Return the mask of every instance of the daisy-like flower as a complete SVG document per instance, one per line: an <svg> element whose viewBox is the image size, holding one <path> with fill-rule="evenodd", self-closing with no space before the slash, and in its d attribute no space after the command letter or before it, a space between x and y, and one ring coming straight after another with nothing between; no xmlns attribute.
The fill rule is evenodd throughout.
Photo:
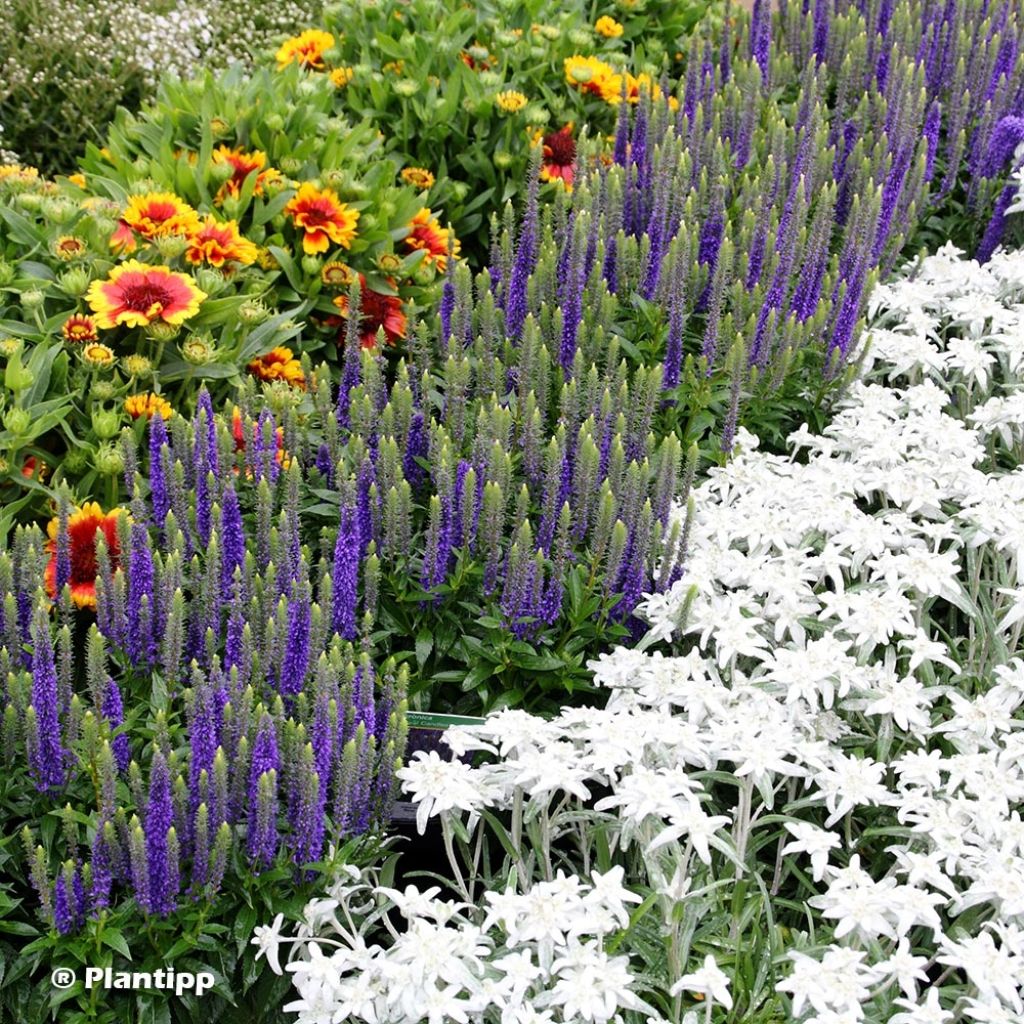
<svg viewBox="0 0 1024 1024"><path fill-rule="evenodd" d="M433 187L435 183L435 176L428 170L424 168L414 167L406 167L400 172L400 176L403 182L412 186L420 190L427 190Z"/></svg>
<svg viewBox="0 0 1024 1024"><path fill-rule="evenodd" d="M29 166L24 166L17 164L2 164L0 167L0 183L5 183L12 182L20 184L28 184L33 182L38 179L39 173L37 168Z"/></svg>
<svg viewBox="0 0 1024 1024"><path fill-rule="evenodd" d="M77 187L82 189L86 188L86 176L82 173L74 173L68 176L68 181Z"/></svg>
<svg viewBox="0 0 1024 1024"><path fill-rule="evenodd" d="M307 182L301 185L297 193L285 206L284 212L292 218L297 228L304 229L303 248L308 255L326 252L331 243L349 249L355 237L359 213L340 200L335 192L328 188L318 190L314 184Z"/></svg>
<svg viewBox="0 0 1024 1024"><path fill-rule="evenodd" d="M526 96L521 92L514 90L504 90L497 93L495 97L495 101L500 110L507 113L515 113L521 110L526 106L528 101Z"/></svg>
<svg viewBox="0 0 1024 1024"><path fill-rule="evenodd" d="M726 1009L732 1009L733 1001L729 988L729 977L718 967L713 955L707 954L704 960L703 966L695 972L684 975L675 981L670 990L670 995L674 996L683 991L696 992L710 997Z"/></svg>
<svg viewBox="0 0 1024 1024"><path fill-rule="evenodd" d="M189 236L185 257L192 264L207 263L212 266L219 268L230 262L246 265L254 263L258 256L258 247L240 234L236 220L218 222L213 215L208 215L198 230Z"/></svg>
<svg viewBox="0 0 1024 1024"><path fill-rule="evenodd" d="M253 192L253 196L263 196L267 183L283 179L280 172L274 168L266 166L266 154L259 150L247 151L240 147L232 148L222 144L211 154L211 163L216 164L228 164L232 169L232 174L222 185L216 196L216 202L222 203L227 196L238 196L246 180L252 172L257 172Z"/></svg>
<svg viewBox="0 0 1024 1024"><path fill-rule="evenodd" d="M60 235L53 244L53 250L58 259L67 262L80 258L88 252L88 245L82 238L72 235Z"/></svg>
<svg viewBox="0 0 1024 1024"><path fill-rule="evenodd" d="M645 73L635 76L627 72L625 76L625 89L627 101L632 104L637 104L640 100L641 94L645 92L649 94L655 99L662 98L666 99L671 110L678 110L679 102L677 98L670 95L666 97L650 75Z"/></svg>
<svg viewBox="0 0 1024 1024"><path fill-rule="evenodd" d="M624 31L623 25L607 14L598 18L594 27L595 31L600 35L606 38L618 38L622 36Z"/></svg>
<svg viewBox="0 0 1024 1024"><path fill-rule="evenodd" d="M457 257L460 251L460 243L451 230L443 228L429 208L424 207L420 209L409 224L410 230L404 241L409 250L423 250L426 254L423 263L428 266L434 266L442 273L446 272L449 250L449 242L451 241L453 257Z"/></svg>
<svg viewBox="0 0 1024 1024"><path fill-rule="evenodd" d="M250 362L247 367L248 371L263 381L285 381L289 386L305 389L305 378L300 361L295 358L292 350L286 347L276 347L266 354Z"/></svg>
<svg viewBox="0 0 1024 1024"><path fill-rule="evenodd" d="M365 276L360 273L360 340L363 348L372 348L376 347L378 330L383 329L387 344L394 345L406 336L407 319L403 309L403 304L400 296L381 293L367 287ZM349 301L347 293L333 298L333 303L341 312L341 319L348 319ZM339 336L339 345L344 341L344 331Z"/></svg>
<svg viewBox="0 0 1024 1024"><path fill-rule="evenodd" d="M564 69L567 83L583 92L592 94L611 104L616 104L621 100L622 77L608 64L598 58L575 55L564 60Z"/></svg>
<svg viewBox="0 0 1024 1024"><path fill-rule="evenodd" d="M127 205L123 211L117 228L110 240L111 247L119 251L132 252L136 247L135 235L150 239L176 235L189 235L199 228L199 215L192 207L170 192L150 193L130 197Z"/></svg>
<svg viewBox="0 0 1024 1024"><path fill-rule="evenodd" d="M355 278L354 272L345 264L339 261L332 261L325 264L321 270L321 279L324 286L335 288L344 288L349 286Z"/></svg>
<svg viewBox="0 0 1024 1024"><path fill-rule="evenodd" d="M115 360L114 353L110 347L99 342L87 342L81 350L83 362L95 369L102 369L112 366Z"/></svg>
<svg viewBox="0 0 1024 1024"><path fill-rule="evenodd" d="M545 134L542 138L543 158L540 170L541 180L549 182L559 182L568 189L572 188L576 155L576 144L572 134L572 125L571 123L556 131Z"/></svg>
<svg viewBox="0 0 1024 1024"><path fill-rule="evenodd" d="M133 395L126 398L124 404L124 411L134 420L144 417L148 420L158 414L165 420L170 418L173 413L173 408L167 400L154 393L150 393Z"/></svg>
<svg viewBox="0 0 1024 1024"><path fill-rule="evenodd" d="M149 266L133 259L114 268L106 280L93 282L86 294L86 299L97 317L97 325L103 328L112 328L120 324L130 327L146 326L158 320L177 326L198 313L201 303L208 295L198 288L190 276L172 271L167 266Z"/></svg>
<svg viewBox="0 0 1024 1024"><path fill-rule="evenodd" d="M307 68L319 70L323 69L323 54L335 44L335 38L331 33L317 29L310 29L285 41L277 51L276 56L279 70L293 63L297 63Z"/></svg>
<svg viewBox="0 0 1024 1024"><path fill-rule="evenodd" d="M63 324L61 329L64 340L74 343L83 343L97 340L98 335L96 322L92 317L80 314L73 314Z"/></svg>
<svg viewBox="0 0 1024 1024"><path fill-rule="evenodd" d="M338 88L342 88L351 82L354 76L354 68L347 66L334 68L330 71L328 76L333 85Z"/></svg>
<svg viewBox="0 0 1024 1024"><path fill-rule="evenodd" d="M68 521L68 536L71 567L70 585L72 601L77 608L95 608L97 575L96 546L97 535L102 533L108 550L112 569L117 570L119 560L118 523L122 510L105 513L99 504L90 501L71 514ZM60 521L55 517L48 525L49 540L45 551L50 557L45 570L45 586L51 599L56 599L57 545Z"/></svg>

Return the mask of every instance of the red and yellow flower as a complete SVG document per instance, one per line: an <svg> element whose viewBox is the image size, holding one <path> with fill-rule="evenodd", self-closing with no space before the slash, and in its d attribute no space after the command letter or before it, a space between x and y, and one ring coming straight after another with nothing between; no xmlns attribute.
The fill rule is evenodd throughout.
<svg viewBox="0 0 1024 1024"><path fill-rule="evenodd" d="M80 258L88 252L88 245L81 237L73 235L60 235L53 244L53 250L58 259L67 262Z"/></svg>
<svg viewBox="0 0 1024 1024"><path fill-rule="evenodd" d="M148 420L158 414L165 420L170 419L173 414L173 408L167 400L152 392L128 396L124 402L124 411L134 420L144 417Z"/></svg>
<svg viewBox="0 0 1024 1024"><path fill-rule="evenodd" d="M158 320L173 325L179 325L198 313L201 303L208 296L195 283L189 275L175 272L165 266L149 266L134 259L114 268L106 280L93 282L86 294L86 299L97 318L97 325L102 328L112 328L120 324L130 327L146 326Z"/></svg>
<svg viewBox="0 0 1024 1024"><path fill-rule="evenodd" d="M323 69L323 54L335 45L335 38L331 33L317 29L310 29L285 41L277 51L276 58L280 70L293 63L297 63L307 68L319 70Z"/></svg>
<svg viewBox="0 0 1024 1024"><path fill-rule="evenodd" d="M659 84L655 82L649 74L645 73L635 76L627 72L625 76L627 101L632 104L637 104L643 92L647 92L656 99L662 99L666 100L671 110L677 110L679 106L679 100L674 96L664 94Z"/></svg>
<svg viewBox="0 0 1024 1024"><path fill-rule="evenodd" d="M118 226L110 241L111 247L119 251L132 252L136 246L135 235L150 239L176 235L189 235L199 228L199 216L196 210L172 193L150 193L131 197L121 216Z"/></svg>
<svg viewBox="0 0 1024 1024"><path fill-rule="evenodd" d="M240 234L236 220L220 222L212 215L208 215L198 230L189 236L185 257L192 264L207 263L214 267L220 268L231 262L250 266L257 260L259 252L258 247Z"/></svg>
<svg viewBox="0 0 1024 1024"><path fill-rule="evenodd" d="M83 343L97 340L98 332L95 320L91 316L80 314L73 314L62 324L62 335L66 341L74 343Z"/></svg>
<svg viewBox="0 0 1024 1024"><path fill-rule="evenodd" d="M228 195L238 196L246 180L251 173L257 172L253 190L253 196L263 196L266 185L270 182L283 180L280 171L266 166L267 155L260 150L246 151L240 147L232 148L222 144L212 154L211 159L214 164L228 164L232 169L232 174L222 185L216 196L216 201L221 204Z"/></svg>
<svg viewBox="0 0 1024 1024"><path fill-rule="evenodd" d="M442 228L440 224L429 208L424 207L420 209L409 224L410 230L404 241L409 250L420 250L425 252L424 265L433 265L442 273L446 271L449 251L449 243L451 243L453 256L457 257L460 251L460 243L451 229Z"/></svg>
<svg viewBox="0 0 1024 1024"><path fill-rule="evenodd" d="M332 261L325 264L321 270L321 281L325 286L333 288L341 288L348 287L355 278L354 272L345 264L339 261Z"/></svg>
<svg viewBox="0 0 1024 1024"><path fill-rule="evenodd" d="M72 601L77 608L96 608L96 585L98 570L96 555L96 543L101 533L107 546L112 569L118 569L120 551L117 530L119 520L124 511L119 509L106 514L98 503L89 502L71 514L68 521L68 536L71 568L70 583ZM57 544L59 529L59 520L55 518L49 522L46 550L50 557L44 576L46 589L51 599L56 599Z"/></svg>
<svg viewBox="0 0 1024 1024"><path fill-rule="evenodd" d="M355 238L359 212L340 200L335 192L330 188L319 189L310 181L301 185L297 193L285 206L284 212L292 218L296 226L304 230L303 249L308 255L326 252L332 243L348 250Z"/></svg>
<svg viewBox="0 0 1024 1024"><path fill-rule="evenodd" d="M305 389L305 377L300 361L294 357L293 351L286 347L277 347L249 363L247 367L248 371L263 381L285 381L289 386Z"/></svg>
<svg viewBox="0 0 1024 1024"><path fill-rule="evenodd" d="M360 274L360 314L359 335L362 348L372 348L376 347L378 330L383 330L387 344L394 345L406 336L407 321L401 298L396 295L388 295L368 288L364 274ZM332 318L327 322L347 320L349 311L349 300L347 295L338 295L331 301L341 312L341 318ZM339 345L344 341L344 330L338 334Z"/></svg>
<svg viewBox="0 0 1024 1024"><path fill-rule="evenodd" d="M234 452L244 452L246 448L246 441L241 410L238 406L234 406L232 414L232 434L234 441ZM276 449L275 460L281 467L287 469L291 459L286 455L284 448L284 433L283 428L279 426L275 432ZM233 471L238 474L237 467Z"/></svg>
<svg viewBox="0 0 1024 1024"><path fill-rule="evenodd" d="M557 131L545 134L542 138L543 158L540 170L541 179L548 182L559 182L568 189L572 189L576 156L576 142L572 135L572 124L570 123Z"/></svg>

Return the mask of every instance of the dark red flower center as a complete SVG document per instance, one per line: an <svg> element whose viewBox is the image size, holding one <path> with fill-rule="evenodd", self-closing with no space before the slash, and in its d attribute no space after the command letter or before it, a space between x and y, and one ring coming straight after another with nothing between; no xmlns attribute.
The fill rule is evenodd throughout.
<svg viewBox="0 0 1024 1024"><path fill-rule="evenodd" d="M567 128L543 136L543 143L547 150L547 158L549 162L562 166L569 166L574 163L576 156L576 143Z"/></svg>
<svg viewBox="0 0 1024 1024"><path fill-rule="evenodd" d="M123 303L126 309L139 312L146 313L156 305L165 308L174 303L174 298L166 288L158 284L148 282L144 284L130 285L124 288L123 295Z"/></svg>

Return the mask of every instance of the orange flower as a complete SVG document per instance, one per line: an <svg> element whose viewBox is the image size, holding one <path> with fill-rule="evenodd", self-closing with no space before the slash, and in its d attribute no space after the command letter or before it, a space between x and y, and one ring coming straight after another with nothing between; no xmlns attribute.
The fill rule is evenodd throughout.
<svg viewBox="0 0 1024 1024"><path fill-rule="evenodd" d="M167 266L148 266L136 260L131 260L114 268L106 281L93 281L86 294L86 299L97 317L97 325L103 328L112 328L121 323L129 327L145 326L157 320L176 325L197 314L201 304L207 295L197 287L190 276L172 271Z"/></svg>
<svg viewBox="0 0 1024 1024"><path fill-rule="evenodd" d="M296 226L304 229L303 248L308 255L326 252L331 242L346 249L350 248L356 234L356 226L360 213L340 201L336 193L328 188L319 190L310 181L302 184L297 193L284 208L284 212L292 217Z"/></svg>
<svg viewBox="0 0 1024 1024"><path fill-rule="evenodd" d="M98 334L96 322L92 317L80 314L74 314L68 318L62 326L62 335L66 341L76 343L83 343L97 340Z"/></svg>
<svg viewBox="0 0 1024 1024"><path fill-rule="evenodd" d="M68 529L71 569L70 583L72 600L77 608L96 608L96 583L98 572L96 553L97 536L102 532L109 554L112 569L117 570L120 553L117 528L122 509L105 513L97 503L91 501L69 516ZM46 589L51 599L56 599L57 542L59 530L59 520L55 518L49 522L46 552L51 556L44 575Z"/></svg>
<svg viewBox="0 0 1024 1024"><path fill-rule="evenodd" d="M335 38L331 33L316 29L310 29L285 41L277 52L276 59L280 70L292 63L297 63L307 68L319 70L323 68L323 54L335 44Z"/></svg>
<svg viewBox="0 0 1024 1024"><path fill-rule="evenodd" d="M246 151L239 147L234 149L222 144L213 153L211 158L213 163L228 164L233 168L232 176L225 181L216 195L216 202L221 203L228 195L238 196L248 176L253 172L258 172L253 189L253 196L263 196L266 183L282 180L280 172L273 168L266 168L266 154L258 150Z"/></svg>
<svg viewBox="0 0 1024 1024"><path fill-rule="evenodd" d="M135 233L149 239L175 235L188 235L199 228L199 215L194 209L172 193L149 193L130 198L110 243L112 248L132 252L135 248Z"/></svg>
<svg viewBox="0 0 1024 1024"><path fill-rule="evenodd" d="M27 479L34 479L43 480L50 470L45 462L39 460L33 455L28 455L23 462L21 469L21 476Z"/></svg>
<svg viewBox="0 0 1024 1024"><path fill-rule="evenodd" d="M133 395L126 398L124 404L125 412L134 420L144 417L148 420L158 413L164 420L169 419L173 414L173 409L168 401L155 393Z"/></svg>
<svg viewBox="0 0 1024 1024"><path fill-rule="evenodd" d="M559 182L569 189L572 188L576 155L576 144L572 134L572 124L568 124L558 131L549 133L543 136L543 158L540 174L542 180L550 182Z"/></svg>
<svg viewBox="0 0 1024 1024"><path fill-rule="evenodd" d="M294 358L292 350L286 347L277 347L266 354L250 362L247 367L248 371L263 381L274 381L283 380L290 386L305 390L305 378L300 361Z"/></svg>
<svg viewBox="0 0 1024 1024"><path fill-rule="evenodd" d="M236 221L218 222L213 215L208 215L198 231L189 236L189 243L184 256L192 264L206 263L219 268L231 261L248 266L255 262L258 256L258 246L241 236Z"/></svg>
<svg viewBox="0 0 1024 1024"><path fill-rule="evenodd" d="M400 173L401 179L406 183L420 190L426 190L431 188L435 183L435 176L427 169L416 167L406 167Z"/></svg>
<svg viewBox="0 0 1024 1024"><path fill-rule="evenodd" d="M449 238L452 242L452 253L456 258L460 251L460 243L451 230L442 228L437 220L432 214L429 208L421 208L409 224L410 232L405 239L406 246L412 250L422 250L427 254L423 261L425 265L435 265L440 272L445 272L447 268Z"/></svg>
<svg viewBox="0 0 1024 1024"><path fill-rule="evenodd" d="M360 273L360 341L363 348L374 348L377 343L377 331L383 328L386 342L390 345L394 345L401 339L405 338L407 321L401 297L381 293L367 288L365 276ZM348 295L338 295L331 301L341 312L341 318L332 318L327 322L347 320L349 309ZM344 343L344 331L340 331L338 338L339 345Z"/></svg>

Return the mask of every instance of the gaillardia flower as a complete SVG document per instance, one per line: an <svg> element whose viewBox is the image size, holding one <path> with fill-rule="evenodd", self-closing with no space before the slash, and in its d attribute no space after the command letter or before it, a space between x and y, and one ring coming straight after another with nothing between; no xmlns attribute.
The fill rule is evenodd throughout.
<svg viewBox="0 0 1024 1024"><path fill-rule="evenodd" d="M332 69L329 73L328 76L333 85L337 88L343 88L354 78L354 68L347 66L343 66Z"/></svg>
<svg viewBox="0 0 1024 1024"><path fill-rule="evenodd" d="M348 287L354 279L354 272L345 264L339 261L332 261L325 264L321 270L321 281L326 287L339 288Z"/></svg>
<svg viewBox="0 0 1024 1024"><path fill-rule="evenodd" d="M577 55L565 59L564 66L567 83L583 91L597 96L610 104L617 104L621 98L622 78L610 65L596 57L585 57Z"/></svg>
<svg viewBox="0 0 1024 1024"><path fill-rule="evenodd" d="M111 247L128 252L134 251L136 233L146 239L160 238L172 235L187 235L199 228L199 215L193 208L172 193L148 193L130 197L127 205L121 215L118 227L110 241Z"/></svg>
<svg viewBox="0 0 1024 1024"><path fill-rule="evenodd" d="M227 196L238 196L246 180L251 173L258 172L254 183L253 196L262 196L267 183L281 180L281 173L274 168L266 167L266 154L259 150L247 151L239 147L233 149L225 145L221 145L212 153L211 160L214 165L229 165L232 169L232 175L222 184L215 201L221 204Z"/></svg>
<svg viewBox="0 0 1024 1024"><path fill-rule="evenodd" d="M412 250L423 250L426 254L423 263L428 266L434 265L442 274L447 268L449 240L451 238L453 255L458 256L461 244L452 231L441 227L429 208L424 207L419 210L410 223L410 232L404 240L407 247Z"/></svg>
<svg viewBox="0 0 1024 1024"><path fill-rule="evenodd" d="M188 275L171 271L167 266L149 266L136 260L131 260L114 268L106 280L93 282L85 296L93 312L97 314L97 325L103 328L112 328L120 324L130 327L146 326L158 320L177 326L198 313L201 303L207 296Z"/></svg>
<svg viewBox="0 0 1024 1024"><path fill-rule="evenodd" d="M624 30L623 25L610 16L605 15L598 18L594 27L596 32L600 35L606 38L617 38L622 36Z"/></svg>
<svg viewBox="0 0 1024 1024"><path fill-rule="evenodd" d="M405 338L407 321L401 298L396 295L389 295L367 288L365 276L360 273L360 316L359 335L362 348L373 348L377 345L377 331L383 329L386 342L390 345L394 345L400 340ZM341 318L348 319L349 301L347 293L335 297L332 302L341 312ZM344 330L339 335L339 345L344 339Z"/></svg>
<svg viewBox="0 0 1024 1024"><path fill-rule="evenodd" d="M574 178L574 168L576 157L576 144L572 134L572 124L570 123L557 131L546 134L542 137L543 155L540 176L543 181L559 182L571 190Z"/></svg>
<svg viewBox="0 0 1024 1024"><path fill-rule="evenodd" d="M496 94L495 99L496 104L502 112L515 113L521 110L527 105L528 101L526 95L521 92L514 90L504 90Z"/></svg>
<svg viewBox="0 0 1024 1024"><path fill-rule="evenodd" d="M317 29L310 29L285 41L277 51L276 58L280 70L292 63L297 63L307 68L319 70L323 69L323 54L335 44L335 38L331 33Z"/></svg>
<svg viewBox="0 0 1024 1024"><path fill-rule="evenodd" d="M134 420L144 417L149 420L158 413L165 420L170 418L173 413L173 408L167 400L156 394L151 392L144 394L133 395L126 398L124 404L124 411Z"/></svg>
<svg viewBox="0 0 1024 1024"><path fill-rule="evenodd" d="M65 340L74 343L81 343L98 340L97 324L92 317L80 314L74 314L68 318L62 326L62 334Z"/></svg>
<svg viewBox="0 0 1024 1024"><path fill-rule="evenodd" d="M82 238L72 235L62 235L56 239L53 245L53 250L58 259L67 262L80 258L88 252L88 245Z"/></svg>
<svg viewBox="0 0 1024 1024"><path fill-rule="evenodd" d="M112 366L116 360L111 347L99 342L87 342L81 350L82 357L86 364L95 369L102 369Z"/></svg>
<svg viewBox="0 0 1024 1024"><path fill-rule="evenodd" d="M337 194L329 188L317 189L313 183L307 182L302 184L297 193L285 206L284 212L292 218L296 226L304 230L303 249L308 255L326 252L332 242L346 249L350 248L356 234L356 226L360 213L338 199Z"/></svg>
<svg viewBox="0 0 1024 1024"><path fill-rule="evenodd" d="M294 357L293 351L286 347L277 347L266 354L250 362L247 367L248 371L260 379L266 381L284 381L292 387L305 388L305 378L300 361Z"/></svg>
<svg viewBox="0 0 1024 1024"><path fill-rule="evenodd" d="M105 513L97 503L89 502L70 515L68 522L68 543L71 569L70 582L72 602L79 608L95 608L97 575L96 542L98 533L102 532L109 554L112 569L117 569L119 557L117 526L122 510ZM53 518L48 525L49 540L45 551L50 557L44 575L46 589L51 599L56 599L57 552L59 528L59 518Z"/></svg>
<svg viewBox="0 0 1024 1024"><path fill-rule="evenodd" d="M435 176L428 170L424 168L414 167L406 167L400 172L400 176L403 182L412 186L420 190L426 190L431 188L435 183Z"/></svg>
<svg viewBox="0 0 1024 1024"><path fill-rule="evenodd" d="M189 236L185 257L192 264L207 263L212 266L219 268L230 262L249 265L255 262L258 257L258 247L240 234L236 220L218 222L214 216L209 214L198 230Z"/></svg>

